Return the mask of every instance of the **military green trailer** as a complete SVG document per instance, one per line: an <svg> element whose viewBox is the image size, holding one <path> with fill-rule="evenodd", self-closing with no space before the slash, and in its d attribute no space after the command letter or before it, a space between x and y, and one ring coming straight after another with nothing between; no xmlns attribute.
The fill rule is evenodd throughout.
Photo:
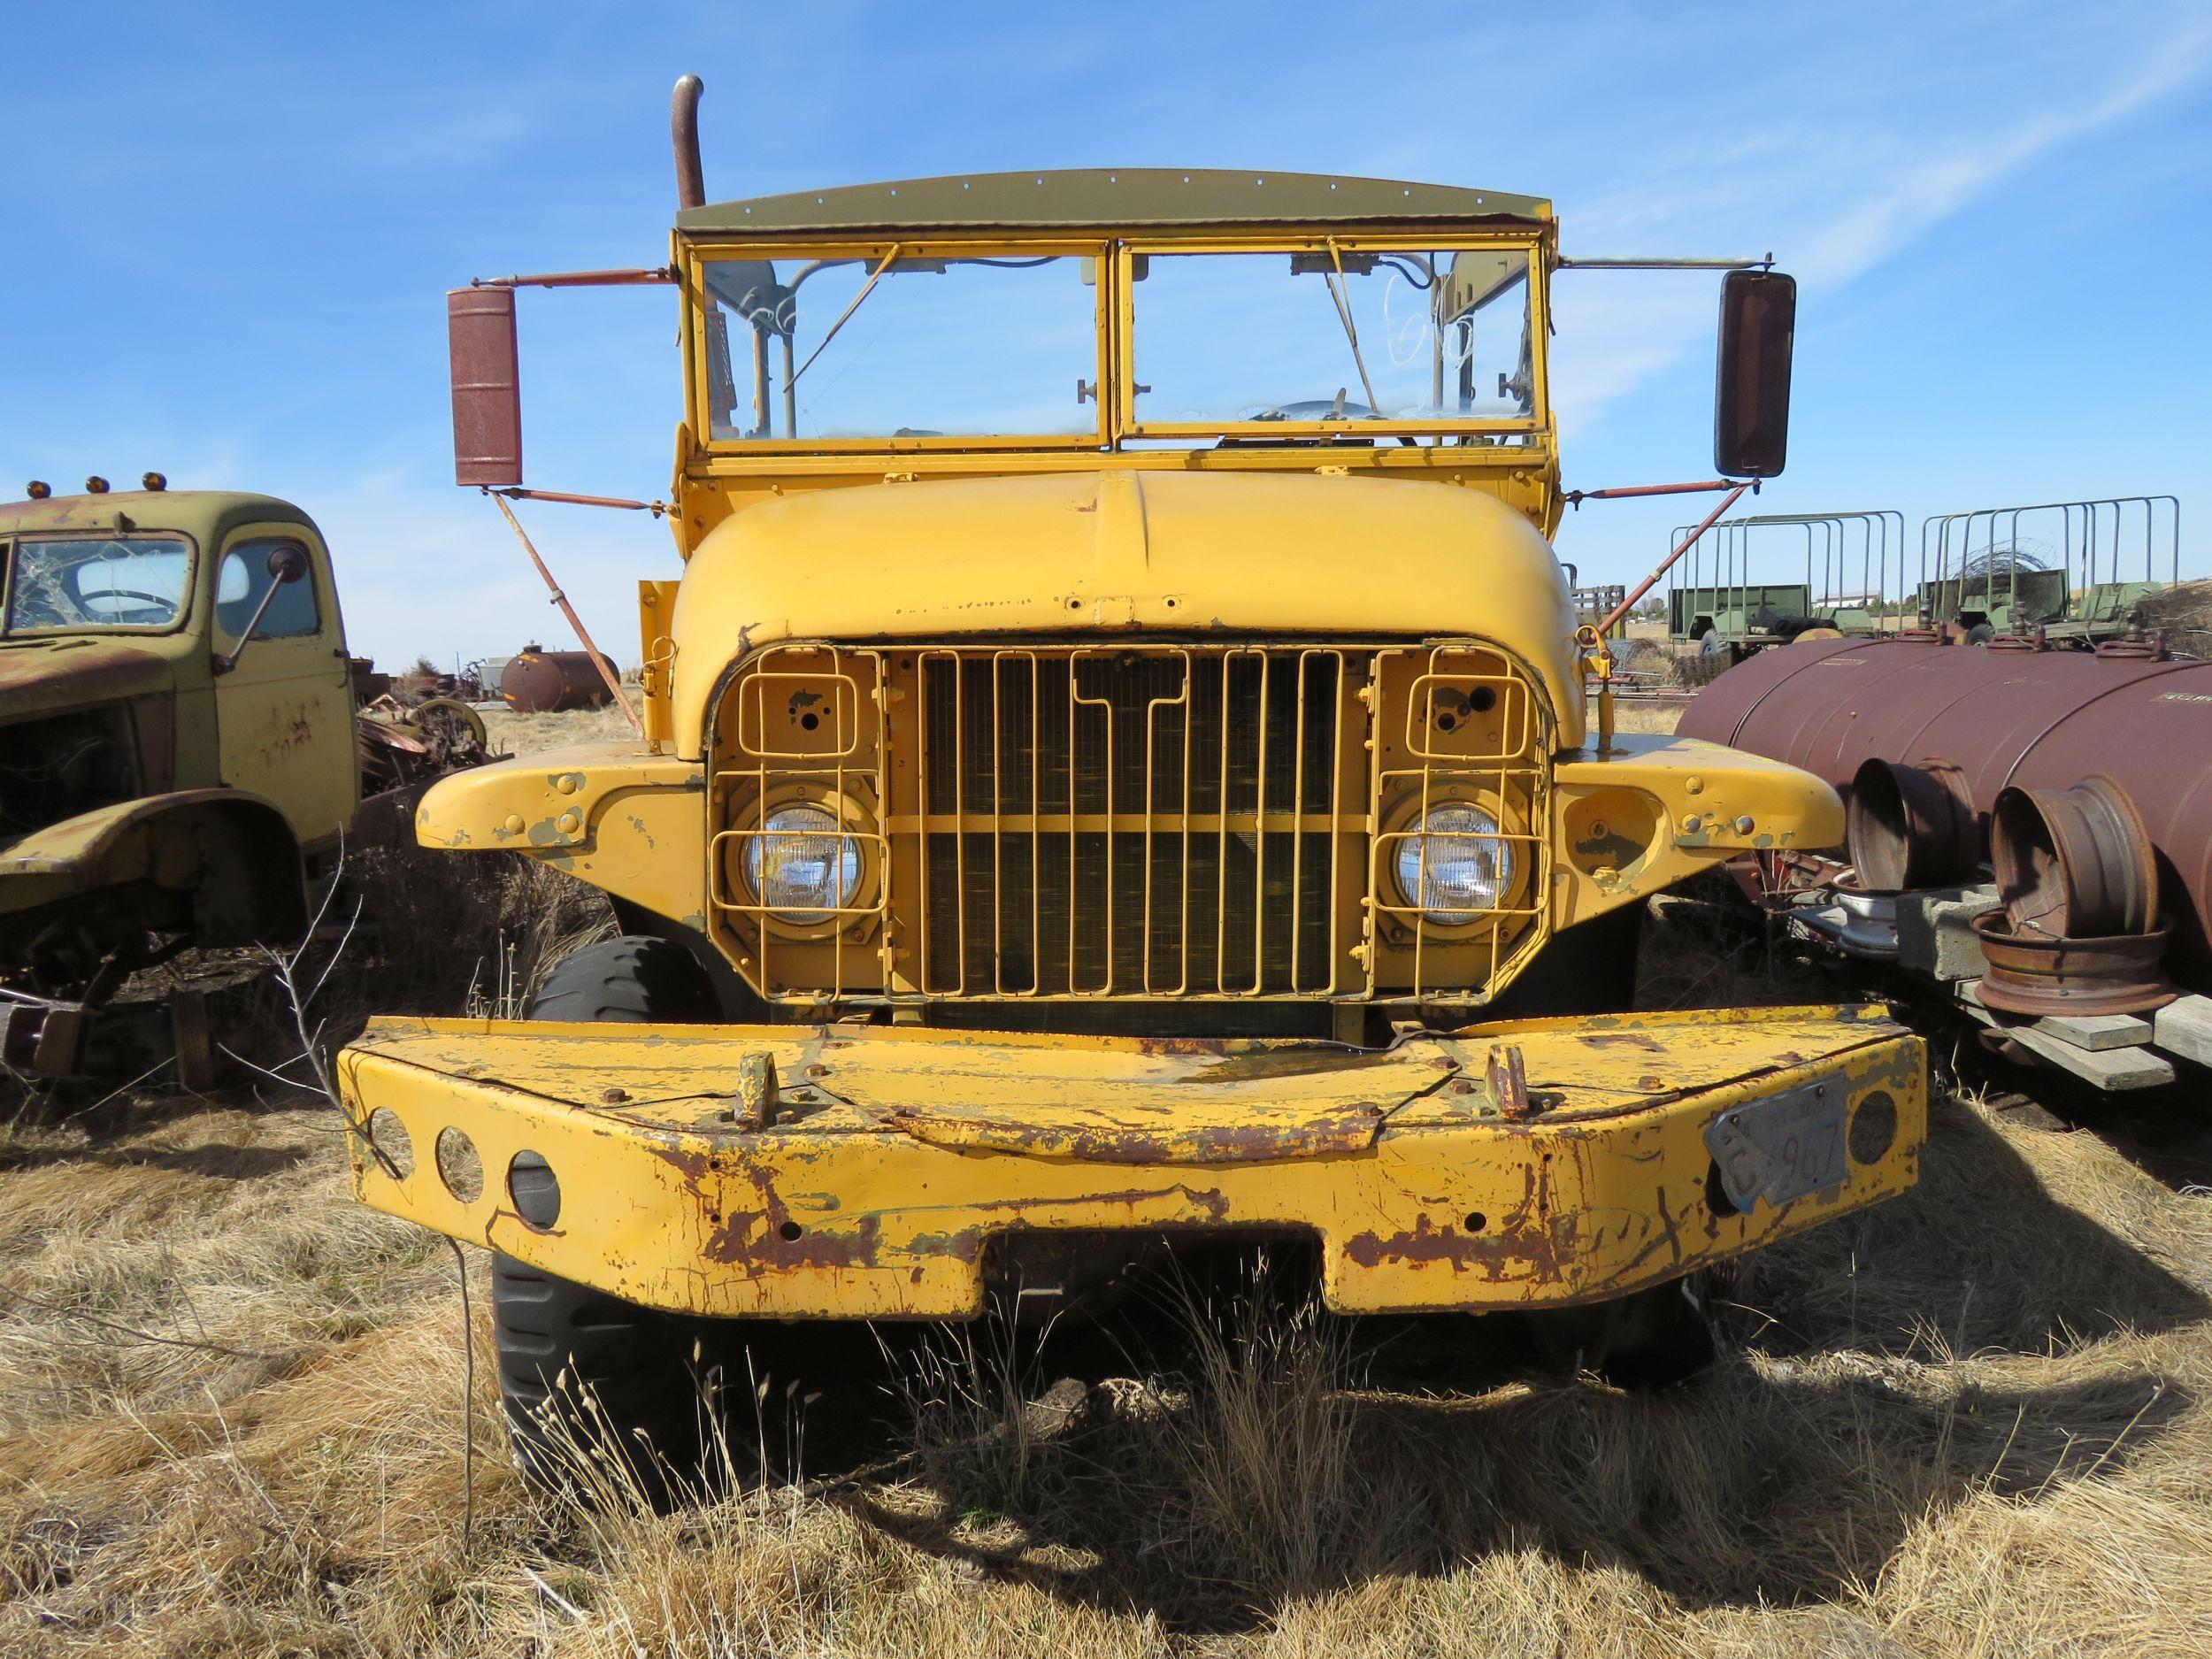
<svg viewBox="0 0 2212 1659"><path fill-rule="evenodd" d="M1801 620L1810 615L1813 601L1809 587L1801 583L1760 583L1723 588L1676 588L1669 595L1669 639L1678 644L1697 644L1709 655L1727 649L1753 649L1789 638L1782 630L1791 620Z"/></svg>
<svg viewBox="0 0 2212 1659"><path fill-rule="evenodd" d="M1919 626L1978 643L2003 635L2040 636L2046 642L2085 649L2142 632L2145 603L2178 583L2179 505L2173 495L2139 495L1975 510L1932 516L1924 521L1916 609Z"/></svg>
<svg viewBox="0 0 2212 1659"><path fill-rule="evenodd" d="M1718 522L1689 547L1668 596L1669 635L1673 645L1727 663L1817 630L1850 634L1881 632L1890 623L1883 595L1902 558L1903 519L1894 510L1754 516ZM1679 526L1671 534L1671 547L1680 543L1689 531Z"/></svg>

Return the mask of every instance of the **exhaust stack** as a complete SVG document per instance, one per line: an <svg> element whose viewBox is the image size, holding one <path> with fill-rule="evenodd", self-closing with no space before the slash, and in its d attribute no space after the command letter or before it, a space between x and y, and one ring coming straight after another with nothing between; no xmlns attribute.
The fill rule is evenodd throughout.
<svg viewBox="0 0 2212 1659"><path fill-rule="evenodd" d="M672 129L680 209L703 206L705 201L697 124L697 106L704 86L698 76L686 73L676 81L672 102Z"/></svg>

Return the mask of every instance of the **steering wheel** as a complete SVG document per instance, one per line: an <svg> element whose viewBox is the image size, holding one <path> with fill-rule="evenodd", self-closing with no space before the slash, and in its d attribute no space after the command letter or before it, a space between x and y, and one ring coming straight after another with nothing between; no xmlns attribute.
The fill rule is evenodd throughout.
<svg viewBox="0 0 2212 1659"><path fill-rule="evenodd" d="M128 598L144 601L147 606L152 608L173 608L176 602L170 597L154 595L139 590L114 588L103 588L95 594L81 595L80 603L94 598Z"/></svg>
<svg viewBox="0 0 2212 1659"><path fill-rule="evenodd" d="M1341 392L1333 399L1310 399L1268 407L1247 418L1255 422L1295 421L1309 422L1338 420L1376 421L1388 418L1368 404L1346 402ZM1366 443L1371 441L1356 438L1345 433L1279 439L1244 438L1222 440L1222 446L1244 443L1278 443L1312 446L1347 442ZM1412 436L1395 434L1402 446L1418 447Z"/></svg>

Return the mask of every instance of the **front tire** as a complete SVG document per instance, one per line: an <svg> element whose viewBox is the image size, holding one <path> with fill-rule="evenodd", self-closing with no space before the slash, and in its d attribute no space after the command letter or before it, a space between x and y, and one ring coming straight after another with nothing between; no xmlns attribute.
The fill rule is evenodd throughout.
<svg viewBox="0 0 2212 1659"><path fill-rule="evenodd" d="M518 1465L527 1483L543 1491L570 1490L595 1500L625 1491L658 1509L711 1485L710 1422L716 1379L711 1367L719 1323L649 1310L495 1253L492 1277L494 1333L502 1397ZM714 986L687 951L666 940L627 935L590 945L558 963L530 1002L526 1019L626 1023L703 1023L718 1018ZM518 1167L511 1178L517 1206L525 1214L552 1195L550 1171Z"/></svg>

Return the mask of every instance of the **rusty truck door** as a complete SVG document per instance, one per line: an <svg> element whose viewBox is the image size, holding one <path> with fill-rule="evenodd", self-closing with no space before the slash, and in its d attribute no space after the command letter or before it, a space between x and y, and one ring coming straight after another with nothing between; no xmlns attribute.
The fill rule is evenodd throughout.
<svg viewBox="0 0 2212 1659"><path fill-rule="evenodd" d="M330 844L352 818L359 787L349 677L327 556L315 534L297 523L245 526L226 541L216 570L211 649L219 654L239 650L242 633L274 581L268 570L269 555L280 543L291 542L308 555L308 574L295 583L277 584L255 636L214 686L222 783L264 796L281 808L304 848Z"/></svg>

